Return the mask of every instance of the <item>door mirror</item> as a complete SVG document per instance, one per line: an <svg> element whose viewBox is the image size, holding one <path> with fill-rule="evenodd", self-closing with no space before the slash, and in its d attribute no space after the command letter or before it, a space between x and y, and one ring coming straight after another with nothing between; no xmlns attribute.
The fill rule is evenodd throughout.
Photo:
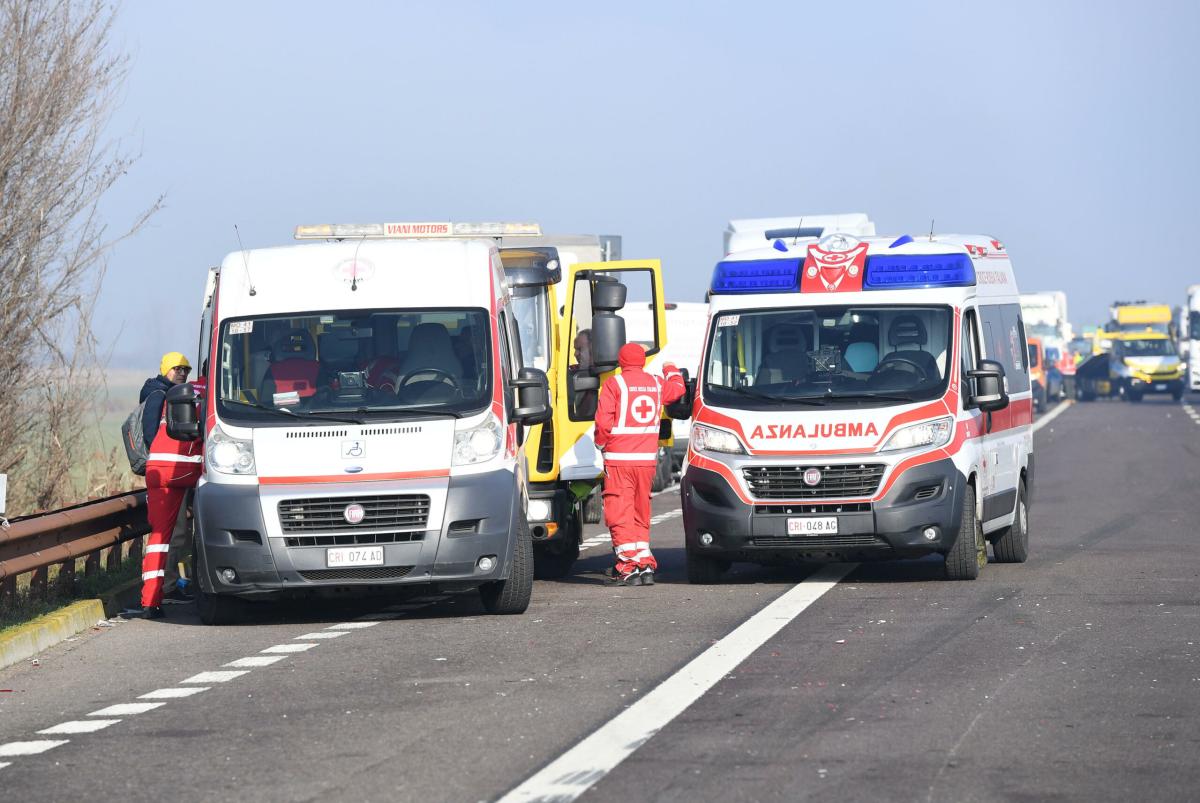
<svg viewBox="0 0 1200 803"><path fill-rule="evenodd" d="M517 379L512 382L517 396L517 404L511 415L513 422L528 426L543 423L550 420L552 413L548 380L545 372L535 368L525 367L520 369Z"/></svg>
<svg viewBox="0 0 1200 803"><path fill-rule="evenodd" d="M594 276L593 281L591 306L593 315L591 329L592 373L602 373L614 370L618 367L618 351L626 343L625 320L615 313L625 305L627 293L627 287L614 277L608 276Z"/></svg>
<svg viewBox="0 0 1200 803"><path fill-rule="evenodd" d="M696 379L690 378L688 369L684 368L679 370L683 377L687 390L683 396L665 408L668 415L673 419L684 420L691 418L694 401L696 385Z"/></svg>
<svg viewBox="0 0 1200 803"><path fill-rule="evenodd" d="M600 385L600 378L589 374L580 372L572 372L568 378L569 391L574 394L586 391L594 391L599 389Z"/></svg>
<svg viewBox="0 0 1200 803"><path fill-rule="evenodd" d="M197 398L192 384L175 385L167 391L165 401L167 435L173 439L181 441L194 441L200 437L200 425L197 412Z"/></svg>
<svg viewBox="0 0 1200 803"><path fill-rule="evenodd" d="M1004 388L1004 367L997 361L984 359L979 361L978 368L967 372L967 376L974 381L974 393L971 398L973 405L985 412L993 412L1006 408L1009 403L1009 398Z"/></svg>

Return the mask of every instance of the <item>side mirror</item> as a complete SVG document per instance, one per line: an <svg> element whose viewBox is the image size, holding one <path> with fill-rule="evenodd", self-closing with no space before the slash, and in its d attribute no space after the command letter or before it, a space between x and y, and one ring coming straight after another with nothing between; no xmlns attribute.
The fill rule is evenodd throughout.
<svg viewBox="0 0 1200 803"><path fill-rule="evenodd" d="M694 402L696 387L696 379L690 378L688 369L684 368L679 370L683 376L687 390L683 396L665 408L668 415L673 419L684 420L691 418Z"/></svg>
<svg viewBox="0 0 1200 803"><path fill-rule="evenodd" d="M974 393L971 398L972 403L984 412L993 412L1006 408L1009 403L1009 398L1004 389L1004 368L998 361L980 359L978 369L967 372L967 376L974 381Z"/></svg>
<svg viewBox="0 0 1200 803"><path fill-rule="evenodd" d="M535 368L525 367L520 369L518 376L512 383L517 392L517 404L512 413L512 421L528 426L543 423L551 419L552 413L548 378L544 372Z"/></svg>
<svg viewBox="0 0 1200 803"><path fill-rule="evenodd" d="M613 276L594 276L591 294L591 304L593 316L591 324L592 373L597 374L615 370L618 365L618 352L626 342L625 320L615 313L624 306L627 298L627 287Z"/></svg>
<svg viewBox="0 0 1200 803"><path fill-rule="evenodd" d="M627 287L613 276L596 276L592 292L592 299L591 303L593 314L604 312L616 312L624 307L627 299Z"/></svg>
<svg viewBox="0 0 1200 803"><path fill-rule="evenodd" d="M165 398L167 435L173 439L183 441L194 441L200 438L200 425L197 413L197 399L193 386L186 384L173 386L167 393Z"/></svg>

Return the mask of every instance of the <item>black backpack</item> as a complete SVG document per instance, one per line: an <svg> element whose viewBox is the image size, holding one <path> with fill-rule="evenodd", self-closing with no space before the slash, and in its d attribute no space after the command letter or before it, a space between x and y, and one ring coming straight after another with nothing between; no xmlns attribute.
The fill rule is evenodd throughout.
<svg viewBox="0 0 1200 803"><path fill-rule="evenodd" d="M126 418L121 427L122 438L130 465L131 472L138 476L145 476L147 460L149 451L144 439L144 415L147 401L156 393L164 393L160 390L155 390Z"/></svg>

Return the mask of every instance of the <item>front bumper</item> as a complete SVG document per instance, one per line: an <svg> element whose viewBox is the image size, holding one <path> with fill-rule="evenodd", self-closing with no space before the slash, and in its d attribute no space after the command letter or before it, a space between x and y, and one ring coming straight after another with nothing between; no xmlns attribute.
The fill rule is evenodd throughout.
<svg viewBox="0 0 1200 803"><path fill-rule="evenodd" d="M1129 389L1143 394L1162 393L1178 394L1184 390L1184 381L1182 376L1165 379L1156 378L1152 376L1133 376L1126 381Z"/></svg>
<svg viewBox="0 0 1200 803"><path fill-rule="evenodd" d="M916 557L949 551L956 536L967 482L952 460L948 458L905 470L882 500L849 504L822 504L818 499L811 503L750 505L743 502L719 473L690 465L682 481L684 524L688 550L725 559L762 562L783 558L815 560L873 560ZM836 535L789 535L786 528L789 517L837 516L839 529ZM710 533L714 539L709 547L701 545L700 533ZM937 531L935 539L927 539L924 531L932 526Z"/></svg>
<svg viewBox="0 0 1200 803"><path fill-rule="evenodd" d="M331 533L282 534L277 520L268 525L263 516L275 514L274 502L263 504L259 486L206 483L197 489L195 499L197 567L202 588L207 592L249 597L328 588L398 586L433 583L463 587L506 578L520 512L520 497L514 474L504 471L449 478L440 528L404 533L408 540L384 544L383 566L331 568L325 563L331 539L338 539L336 547L371 543L369 534L351 527ZM419 491L403 482L389 483L341 483L335 486L298 486L286 499L344 496L348 499ZM490 572L480 572L477 567L478 558L489 555L498 558ZM233 568L237 582L225 582L218 572ZM430 521L440 520L431 510Z"/></svg>

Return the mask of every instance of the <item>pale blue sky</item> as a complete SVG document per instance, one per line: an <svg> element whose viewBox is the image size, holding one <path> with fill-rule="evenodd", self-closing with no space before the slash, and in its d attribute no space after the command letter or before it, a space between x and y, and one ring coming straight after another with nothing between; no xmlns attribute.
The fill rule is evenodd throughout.
<svg viewBox="0 0 1200 803"><path fill-rule="evenodd" d="M140 235L115 250L99 308L99 334L113 345L114 364L152 369L163 350L193 352L205 269L236 248L235 221L248 247L288 243L295 223L428 219L540 221L548 232L623 234L625 256L662 257L669 296L701 301L729 218L864 210L884 233L922 232L935 217L939 231L991 233L1009 245L1023 290L1064 289L1076 325L1097 323L1114 297L1146 297L1181 304L1186 285L1200 281L1200 259L1193 257L1200 182L1200 2L657 3L244 3L182 4L127 0L115 36L133 55L131 74L112 128L143 154L103 207L114 230L162 191L168 205Z"/></svg>

